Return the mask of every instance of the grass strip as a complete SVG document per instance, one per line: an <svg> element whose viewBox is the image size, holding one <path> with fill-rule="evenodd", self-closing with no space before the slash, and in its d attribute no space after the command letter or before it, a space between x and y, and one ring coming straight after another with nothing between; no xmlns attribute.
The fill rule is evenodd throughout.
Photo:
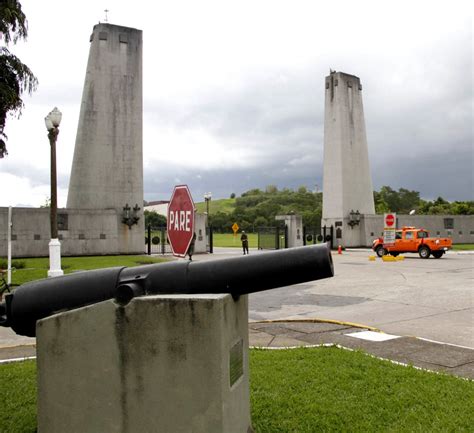
<svg viewBox="0 0 474 433"><path fill-rule="evenodd" d="M474 250L474 244L453 244L452 247L453 250L458 251L465 251Z"/></svg>
<svg viewBox="0 0 474 433"><path fill-rule="evenodd" d="M257 349L250 350L250 375L252 420L256 433L365 432L471 432L474 424L474 383L452 376L427 372L397 365L368 356L361 352L353 352L332 347L328 348L307 348L273 351ZM36 428L36 361L26 361L20 363L0 365L0 405L2 412L0 419L0 432L19 433L34 433Z"/></svg>
<svg viewBox="0 0 474 433"><path fill-rule="evenodd" d="M213 233L213 247L224 247L231 248L233 247L238 248L242 248L242 244L240 239L241 233L240 231L235 237L232 233ZM258 248L258 233L247 233L248 236L249 248Z"/></svg>
<svg viewBox="0 0 474 433"><path fill-rule="evenodd" d="M0 432L5 433L32 433L36 432L36 404L37 400L36 387L36 361L25 361L8 364L4 364L0 365Z"/></svg>
<svg viewBox="0 0 474 433"><path fill-rule="evenodd" d="M117 256L95 256L73 257L62 257L61 262L62 268L65 274L82 270L88 270L111 267L120 266L130 267L145 264L159 263L165 261L165 259L139 255L119 255ZM41 258L27 258L18 260L24 265L22 269L15 269L12 273L12 284L20 285L26 282L42 279L47 277L47 272L49 268L49 257Z"/></svg>
<svg viewBox="0 0 474 433"><path fill-rule="evenodd" d="M431 373L397 365L368 356L360 352L352 352L336 348L303 348L290 350L271 351L265 350L253 350L250 359L252 419L257 433L313 432L339 432L343 431L362 432L471 432L474 424L474 383L448 375Z"/></svg>

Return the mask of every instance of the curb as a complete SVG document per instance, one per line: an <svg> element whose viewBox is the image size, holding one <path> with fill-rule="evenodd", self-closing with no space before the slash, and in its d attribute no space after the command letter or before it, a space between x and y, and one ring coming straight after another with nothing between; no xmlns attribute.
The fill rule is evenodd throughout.
<svg viewBox="0 0 474 433"><path fill-rule="evenodd" d="M260 323L328 323L351 327L355 328L366 329L370 330L374 332L385 333L377 328L366 325L351 322L341 321L329 319L322 319L314 318L312 319L283 319L265 320L249 322L249 324Z"/></svg>

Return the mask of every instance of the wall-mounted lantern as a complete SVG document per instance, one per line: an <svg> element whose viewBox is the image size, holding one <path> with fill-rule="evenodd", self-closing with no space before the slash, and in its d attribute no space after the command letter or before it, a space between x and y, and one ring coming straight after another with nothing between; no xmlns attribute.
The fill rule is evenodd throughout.
<svg viewBox="0 0 474 433"><path fill-rule="evenodd" d="M352 230L354 226L359 225L361 215L358 209L355 213L352 209L351 212L349 214L349 223L348 221L349 227L350 225Z"/></svg>
<svg viewBox="0 0 474 433"><path fill-rule="evenodd" d="M140 218L138 215L139 210L140 212L140 208L137 203L133 209L131 209L127 202L126 207L123 207L122 219L122 223L126 224L129 228L130 229L135 224L137 224Z"/></svg>

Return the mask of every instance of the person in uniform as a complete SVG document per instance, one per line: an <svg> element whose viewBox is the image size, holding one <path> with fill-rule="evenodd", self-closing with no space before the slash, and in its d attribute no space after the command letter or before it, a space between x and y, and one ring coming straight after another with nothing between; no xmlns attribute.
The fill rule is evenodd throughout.
<svg viewBox="0 0 474 433"><path fill-rule="evenodd" d="M243 253L244 255L249 254L248 243L248 237L244 230L243 232L242 230L241 238L240 239L242 243Z"/></svg>

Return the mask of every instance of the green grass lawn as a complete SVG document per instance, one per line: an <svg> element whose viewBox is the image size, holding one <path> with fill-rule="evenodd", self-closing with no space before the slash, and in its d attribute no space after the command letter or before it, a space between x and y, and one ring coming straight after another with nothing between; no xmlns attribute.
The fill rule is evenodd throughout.
<svg viewBox="0 0 474 433"><path fill-rule="evenodd" d="M251 407L252 420L256 433L373 432L471 432L474 424L474 383L451 376L426 372L376 359L359 352L353 352L335 348L309 348L289 350L250 350ZM34 433L36 428L36 361L27 361L19 363L0 365L0 405L2 412L0 419L0 432L19 433Z"/></svg>
<svg viewBox="0 0 474 433"><path fill-rule="evenodd" d="M63 257L61 261L63 271L67 274L79 270L87 270L110 267L121 266L126 266L128 267L151 263L158 263L164 261L164 259L138 255L122 255L118 256L101 256L79 257ZM21 269L17 269L12 272L12 284L22 284L31 281L46 278L49 267L49 258L37 258L15 259L14 262L19 262L25 266Z"/></svg>
<svg viewBox="0 0 474 433"><path fill-rule="evenodd" d="M224 233L226 234L218 233L213 233L213 247L235 247L242 248L242 244L240 240L241 232L238 232L236 236L231 233ZM249 248L258 248L258 235L255 233L248 233Z"/></svg>
<svg viewBox="0 0 474 433"><path fill-rule="evenodd" d="M461 251L466 250L474 250L474 244L453 244L452 249L455 250Z"/></svg>
<svg viewBox="0 0 474 433"><path fill-rule="evenodd" d="M250 357L252 418L256 432L296 432L300 433L321 432L471 432L474 425L474 383L446 375L424 372L411 367L404 367L376 359L359 352L353 352L335 348L318 348L274 351L254 350Z"/></svg>

